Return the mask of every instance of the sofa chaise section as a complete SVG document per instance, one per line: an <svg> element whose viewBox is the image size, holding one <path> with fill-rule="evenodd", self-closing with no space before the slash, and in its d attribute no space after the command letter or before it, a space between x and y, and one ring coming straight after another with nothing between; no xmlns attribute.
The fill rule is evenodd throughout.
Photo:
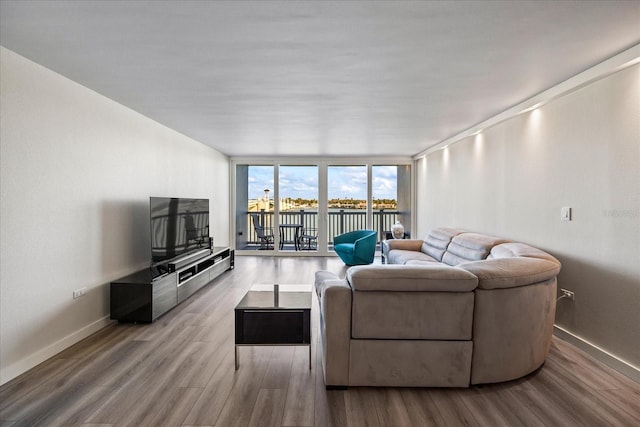
<svg viewBox="0 0 640 427"><path fill-rule="evenodd" d="M521 377L535 370L543 364L549 352L556 308L557 276L560 270L560 263L552 256L540 250L521 243L506 243L494 247L486 260L463 263L458 266L472 273L478 278L478 287L475 292L475 308L473 334L472 384L503 382Z"/></svg>

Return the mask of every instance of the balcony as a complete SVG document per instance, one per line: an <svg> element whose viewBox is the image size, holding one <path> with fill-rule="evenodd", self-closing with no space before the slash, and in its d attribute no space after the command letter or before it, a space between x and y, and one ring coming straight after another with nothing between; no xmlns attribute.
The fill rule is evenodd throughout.
<svg viewBox="0 0 640 427"><path fill-rule="evenodd" d="M328 216L328 224L326 232L329 249L333 249L333 237L352 230L366 229L366 210L329 209ZM316 230L320 233L318 225L318 212L309 210L280 212L280 224L300 224L306 230ZM400 218L401 212L397 210L380 209L373 211L373 228L378 234L378 247L380 241L385 239L385 232L391 230L391 226ZM257 236L249 214L256 212L244 212L244 219L246 223L247 236L246 245L236 249L247 250L255 250L264 249ZM278 234L275 224L274 212L262 210L258 212L261 223L266 227L273 230ZM295 228L283 228L282 231L285 242L281 250L295 250L294 241Z"/></svg>

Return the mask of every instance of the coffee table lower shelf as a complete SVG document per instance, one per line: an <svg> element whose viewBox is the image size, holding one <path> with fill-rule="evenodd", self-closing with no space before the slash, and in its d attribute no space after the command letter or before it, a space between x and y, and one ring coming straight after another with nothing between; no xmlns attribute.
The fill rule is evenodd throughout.
<svg viewBox="0 0 640 427"><path fill-rule="evenodd" d="M298 291L302 286L271 285L267 288L263 285L251 288L235 309L235 369L239 370L239 347L244 346L309 346L309 369L311 369L311 324L310 320L311 300L311 291Z"/></svg>

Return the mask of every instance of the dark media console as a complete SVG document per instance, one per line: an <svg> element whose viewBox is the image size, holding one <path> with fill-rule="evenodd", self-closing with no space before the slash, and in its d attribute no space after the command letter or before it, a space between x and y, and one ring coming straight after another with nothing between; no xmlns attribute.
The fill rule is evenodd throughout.
<svg viewBox="0 0 640 427"><path fill-rule="evenodd" d="M234 268L234 251L227 247L213 247L212 249L199 252L197 256L191 256L161 267L148 268L111 282L110 287L111 294L110 303L111 319L117 320L121 322L152 322L165 313L179 304L226 271Z"/></svg>

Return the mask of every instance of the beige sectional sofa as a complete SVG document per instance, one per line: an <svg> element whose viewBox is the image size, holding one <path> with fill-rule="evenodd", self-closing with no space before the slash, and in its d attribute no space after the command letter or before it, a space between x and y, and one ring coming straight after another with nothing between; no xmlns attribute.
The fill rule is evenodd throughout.
<svg viewBox="0 0 640 427"><path fill-rule="evenodd" d="M371 265L351 267L343 279L328 271L317 271L315 286L320 306L320 326L325 385L330 386L385 386L466 387L472 384L501 382L521 377L535 370L543 364L550 347L556 300L556 277L560 270L560 263L552 256L528 245L486 235L450 228L436 228L423 240L388 240L384 255L389 265Z"/></svg>

